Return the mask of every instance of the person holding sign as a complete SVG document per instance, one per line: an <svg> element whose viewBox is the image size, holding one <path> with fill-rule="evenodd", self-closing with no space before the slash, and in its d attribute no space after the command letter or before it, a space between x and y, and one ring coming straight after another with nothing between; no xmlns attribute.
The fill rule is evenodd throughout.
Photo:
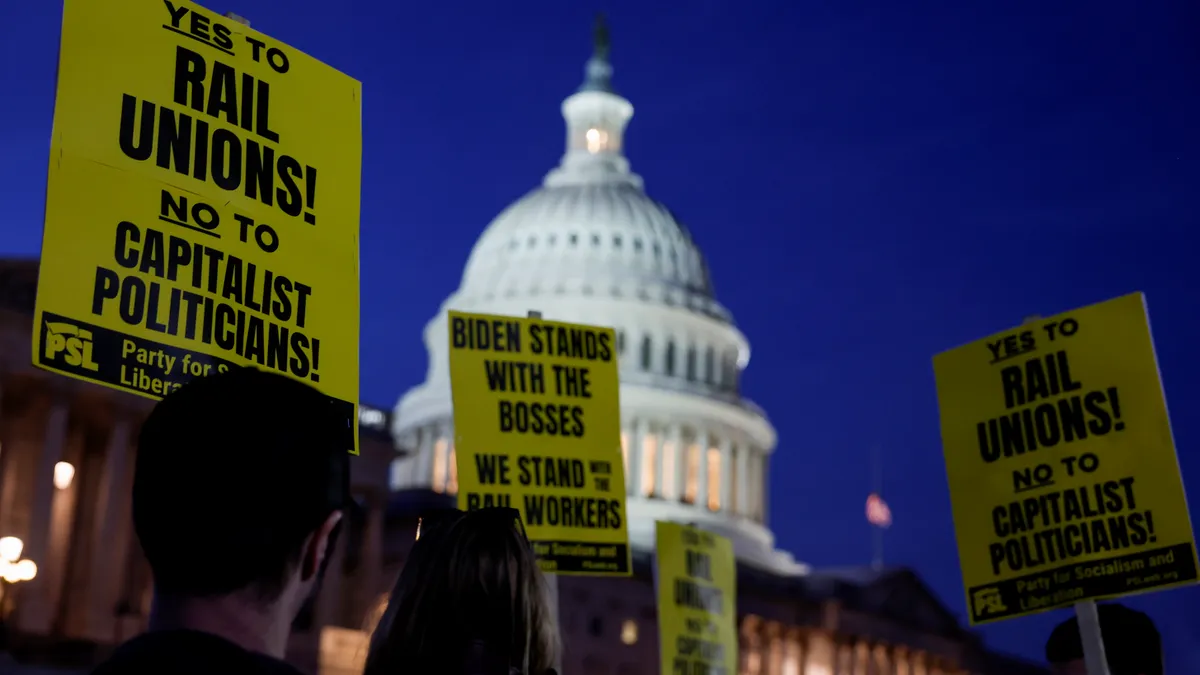
<svg viewBox="0 0 1200 675"><path fill-rule="evenodd" d="M554 675L558 635L547 593L547 586L515 508L491 507L467 512L455 510L424 516L418 525L417 540L391 594L388 605L372 635L364 675Z"/></svg>
<svg viewBox="0 0 1200 675"><path fill-rule="evenodd" d="M1163 675L1163 665L1161 637L1152 620L1145 614L1119 604L1099 604L1097 608L1110 675ZM1045 646L1046 660L1053 666L1056 675L1087 675L1078 619L1074 617L1056 626Z"/></svg>

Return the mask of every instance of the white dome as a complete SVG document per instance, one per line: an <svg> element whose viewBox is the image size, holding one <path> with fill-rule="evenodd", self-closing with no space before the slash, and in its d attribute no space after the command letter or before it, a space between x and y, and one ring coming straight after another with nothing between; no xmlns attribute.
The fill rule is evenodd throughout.
<svg viewBox="0 0 1200 675"><path fill-rule="evenodd" d="M683 307L729 323L729 313L715 301L706 261L685 229L666 208L632 182L609 182L598 184L570 184L540 187L502 211L478 240L467 263L459 293L466 300L488 300L498 296L581 295L603 295Z"/></svg>
<svg viewBox="0 0 1200 675"><path fill-rule="evenodd" d="M774 547L774 538L766 524L767 466L777 440L765 413L738 393L739 371L749 363L749 346L727 310L716 301L704 257L670 210L647 195L622 152L623 133L634 111L631 104L612 90L606 48L589 60L587 82L562 104L568 132L566 154L540 186L504 210L481 235L470 256L459 288L424 329L429 366L425 382L406 393L397 404L392 429L398 443L414 451L393 465L392 489L427 489L450 493L457 490L446 310L523 316L536 309L547 319L611 326L617 331L621 383L622 447L626 462L628 526L632 546L644 550L653 548L655 520L693 523L731 538L740 559L782 573L802 573L805 567Z"/></svg>

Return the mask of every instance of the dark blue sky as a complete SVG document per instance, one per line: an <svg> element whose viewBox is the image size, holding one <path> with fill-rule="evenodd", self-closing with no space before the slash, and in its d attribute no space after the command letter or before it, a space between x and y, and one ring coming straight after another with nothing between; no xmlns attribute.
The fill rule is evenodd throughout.
<svg viewBox="0 0 1200 675"><path fill-rule="evenodd" d="M1139 2L767 2L669 1L395 3L378 1L238 0L238 6L206 5L248 16L258 28L339 68L364 82L364 172L362 222L362 389L365 400L388 407L426 372L420 331L458 280L472 243L494 215L539 182L563 152L564 131L558 105L581 81L594 10L610 13L617 87L638 110L627 136L628 155L653 196L672 206L707 254L719 295L754 345L744 391L772 413L781 440L771 467L771 522L782 546L815 565L861 564L870 558L870 537L863 516L870 448L878 444L886 455L886 494L897 520L887 539L888 562L914 566L961 617L963 602L942 460L930 357L936 352L1015 324L1030 313L1048 314L1135 290L1147 292L1185 479L1199 485L1200 321L1196 311L1200 178L1199 14L1183 0ZM0 255L38 253L61 7L49 1L6 3L0 11ZM1131 601L1160 620L1175 670L1200 672L1200 655L1188 656L1186 642L1200 642L1200 589L1151 594ZM1059 614L1006 622L984 630L991 644L1034 657Z"/></svg>

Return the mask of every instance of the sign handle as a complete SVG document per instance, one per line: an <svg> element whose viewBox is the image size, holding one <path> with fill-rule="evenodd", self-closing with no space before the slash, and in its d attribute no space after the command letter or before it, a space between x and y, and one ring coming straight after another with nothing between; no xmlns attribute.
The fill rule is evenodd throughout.
<svg viewBox="0 0 1200 675"><path fill-rule="evenodd" d="M1087 675L1110 675L1096 603L1092 599L1074 604L1079 630Z"/></svg>
<svg viewBox="0 0 1200 675"><path fill-rule="evenodd" d="M559 599L558 576L553 573L548 573L543 575L546 581L547 597L551 612L551 617L558 640L559 647L554 665L555 671L561 675L563 671L561 662L562 654L562 648L561 631L559 621L560 610ZM527 314L527 318L534 319L543 319L542 311L530 310Z"/></svg>
<svg viewBox="0 0 1200 675"><path fill-rule="evenodd" d="M1079 630L1087 675L1110 675L1096 603L1092 600L1085 600L1074 605ZM1042 319L1041 315L1034 314L1026 318L1023 323L1029 325Z"/></svg>

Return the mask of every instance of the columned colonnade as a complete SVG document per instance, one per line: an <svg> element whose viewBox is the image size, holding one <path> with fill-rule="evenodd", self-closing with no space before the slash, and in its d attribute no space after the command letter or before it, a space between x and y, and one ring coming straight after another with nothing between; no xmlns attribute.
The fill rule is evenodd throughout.
<svg viewBox="0 0 1200 675"><path fill-rule="evenodd" d="M130 513L133 469L134 438L150 403L127 396L108 395L102 390L41 374L0 376L0 536L18 536L24 543L23 556L38 565L38 576L13 588L15 613L8 621L19 632L110 643L140 628L140 619L129 626L123 622L146 615L151 577L133 535Z"/></svg>
<svg viewBox="0 0 1200 675"><path fill-rule="evenodd" d="M658 422L652 419L637 418L620 435L629 496L668 500L701 506L712 512L737 515L763 523L766 504L765 486L768 467L768 453L748 443L735 441L693 425ZM392 489L428 486L436 492L456 493L458 485L452 426L449 421L421 426L415 431L416 451L412 457L396 460L391 479Z"/></svg>
<svg viewBox="0 0 1200 675"><path fill-rule="evenodd" d="M22 558L34 561L38 569L35 579L6 587L6 606L13 610L5 623L19 634L50 636L112 645L144 629L150 608L152 577L132 529L131 500L137 432L154 402L27 368L17 372L0 370L0 537L17 536L24 544ZM345 527L314 609L313 624L360 627L363 617L390 581L384 575L384 543L387 490L373 464L364 441L364 455L354 459L354 490L364 516ZM344 564L352 554L355 565L351 571ZM213 555L237 555L233 552L213 551Z"/></svg>
<svg viewBox="0 0 1200 675"><path fill-rule="evenodd" d="M853 637L834 634L821 628L789 626L750 615L742 618L740 634L739 675L971 675L966 671L934 655L900 645L892 645Z"/></svg>

